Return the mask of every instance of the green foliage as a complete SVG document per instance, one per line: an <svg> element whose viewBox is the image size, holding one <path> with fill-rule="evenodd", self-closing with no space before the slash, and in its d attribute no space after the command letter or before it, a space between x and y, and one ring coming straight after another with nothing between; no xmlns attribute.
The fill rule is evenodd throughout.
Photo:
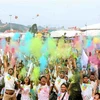
<svg viewBox="0 0 100 100"><path fill-rule="evenodd" d="M29 32L33 33L37 33L38 29L37 28L37 24L33 24L31 28L30 26Z"/></svg>

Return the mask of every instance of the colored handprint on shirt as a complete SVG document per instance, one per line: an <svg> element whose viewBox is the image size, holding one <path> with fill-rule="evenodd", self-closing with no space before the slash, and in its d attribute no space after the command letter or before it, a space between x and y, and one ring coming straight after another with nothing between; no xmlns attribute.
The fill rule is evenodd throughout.
<svg viewBox="0 0 100 100"><path fill-rule="evenodd" d="M10 80L12 78L10 77L12 76L8 75L6 76L7 80Z"/></svg>
<svg viewBox="0 0 100 100"><path fill-rule="evenodd" d="M58 100L60 100L61 97L61 93L58 93Z"/></svg>
<svg viewBox="0 0 100 100"><path fill-rule="evenodd" d="M58 81L58 84L60 84L61 80L60 78Z"/></svg>
<svg viewBox="0 0 100 100"><path fill-rule="evenodd" d="M41 94L39 93L48 94L49 94L49 91L47 87L43 87L45 88L42 87L40 89L39 87L38 93ZM49 96L50 95L48 95L48 96Z"/></svg>
<svg viewBox="0 0 100 100"><path fill-rule="evenodd" d="M41 88L39 88L38 93L41 93L39 92L43 89Z"/></svg>
<svg viewBox="0 0 100 100"><path fill-rule="evenodd" d="M82 90L85 91L87 89L87 85L85 84L83 85L82 86Z"/></svg>

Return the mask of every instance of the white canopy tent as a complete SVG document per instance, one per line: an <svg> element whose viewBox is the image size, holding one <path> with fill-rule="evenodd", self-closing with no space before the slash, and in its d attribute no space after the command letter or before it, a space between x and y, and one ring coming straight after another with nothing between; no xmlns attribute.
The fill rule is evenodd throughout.
<svg viewBox="0 0 100 100"><path fill-rule="evenodd" d="M84 35L87 36L100 36L100 30L90 30L83 32Z"/></svg>
<svg viewBox="0 0 100 100"><path fill-rule="evenodd" d="M83 30L100 30L100 23L97 24L89 25L88 25L79 29Z"/></svg>
<svg viewBox="0 0 100 100"><path fill-rule="evenodd" d="M14 35L14 33L0 33L0 38L11 37L15 36Z"/></svg>
<svg viewBox="0 0 100 100"><path fill-rule="evenodd" d="M53 31L50 33L51 37L59 38L60 37L64 35L65 32L67 34L64 36L69 37L73 37L77 34L78 35L80 35L81 31L69 30L61 30L57 31Z"/></svg>
<svg viewBox="0 0 100 100"><path fill-rule="evenodd" d="M84 31L83 34L87 36L99 36L100 34L100 23L97 24L89 25L79 29L82 31Z"/></svg>
<svg viewBox="0 0 100 100"><path fill-rule="evenodd" d="M13 37L15 33L0 33L0 38ZM26 33L20 33L22 35Z"/></svg>

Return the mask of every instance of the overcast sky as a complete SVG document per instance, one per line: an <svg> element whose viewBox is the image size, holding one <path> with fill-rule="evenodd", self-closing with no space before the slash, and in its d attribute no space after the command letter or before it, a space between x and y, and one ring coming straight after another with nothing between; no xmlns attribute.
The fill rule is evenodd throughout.
<svg viewBox="0 0 100 100"><path fill-rule="evenodd" d="M9 14L13 15L12 18L12 22L17 23L18 23L26 25L31 25L33 23L37 23L38 25L45 26L65 26L67 29L67 27L76 26L80 27L85 25L87 22L87 25L99 23L100 21L100 0L0 0L0 19L4 22L9 22L10 20ZM18 19L16 20L15 21L14 16L18 16ZM36 18L35 18L38 13L40 16ZM31 19L34 18L36 19Z"/></svg>

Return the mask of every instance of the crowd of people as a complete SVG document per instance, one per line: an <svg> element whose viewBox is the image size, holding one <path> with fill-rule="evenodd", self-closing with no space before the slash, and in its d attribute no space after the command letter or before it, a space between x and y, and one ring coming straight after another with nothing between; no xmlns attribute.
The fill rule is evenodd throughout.
<svg viewBox="0 0 100 100"><path fill-rule="evenodd" d="M12 66L10 61L13 56L13 55L9 53L9 57L7 53L4 53L3 55L1 60L0 58L0 84L1 100L100 100L100 50L96 48L95 52L95 56L98 61L98 63L96 64L92 64L91 62L91 58L90 61L88 58L88 61L87 65L81 66L81 62L79 59L82 54L82 53L76 57L73 56L73 52L69 57L62 59L64 58L57 59L55 63L52 63L54 64L48 62L47 66L41 73L41 70L37 80L32 80L31 77L31 71L30 71L29 75L26 74L29 70L34 70L34 67L27 69L26 67L26 73L23 73L25 74L24 76L20 74L21 70L25 65L21 59L21 61L17 61L17 58L15 58L16 63ZM86 56L89 58L90 54ZM81 58L81 60L84 60L82 57ZM49 62L49 58L48 56L48 60ZM82 52L85 53L85 52L86 51ZM34 77L36 75L35 73Z"/></svg>

